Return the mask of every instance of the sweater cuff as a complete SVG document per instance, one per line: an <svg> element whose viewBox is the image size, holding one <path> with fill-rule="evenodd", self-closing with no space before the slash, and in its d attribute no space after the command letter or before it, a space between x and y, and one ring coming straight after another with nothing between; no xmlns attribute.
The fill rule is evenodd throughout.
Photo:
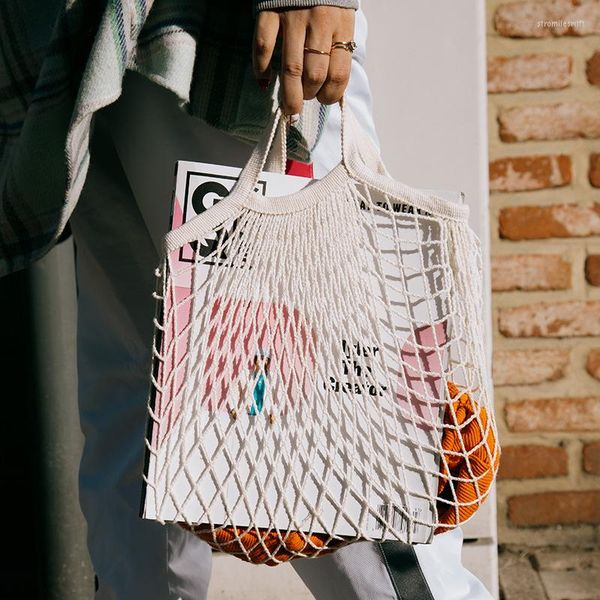
<svg viewBox="0 0 600 600"><path fill-rule="evenodd" d="M255 0L255 11L257 12L266 10L306 8L325 5L330 6L334 6L342 8L357 9L359 8L359 0Z"/></svg>

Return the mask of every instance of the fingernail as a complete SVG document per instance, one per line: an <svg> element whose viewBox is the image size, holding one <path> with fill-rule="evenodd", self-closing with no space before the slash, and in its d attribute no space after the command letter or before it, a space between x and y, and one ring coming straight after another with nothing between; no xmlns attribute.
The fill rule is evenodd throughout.
<svg viewBox="0 0 600 600"><path fill-rule="evenodd" d="M289 118L290 124L294 124L298 122L300 117L299 114L293 114L289 116Z"/></svg>
<svg viewBox="0 0 600 600"><path fill-rule="evenodd" d="M270 81L269 79L259 79L258 82L258 84L261 89L261 90L265 91L268 89Z"/></svg>

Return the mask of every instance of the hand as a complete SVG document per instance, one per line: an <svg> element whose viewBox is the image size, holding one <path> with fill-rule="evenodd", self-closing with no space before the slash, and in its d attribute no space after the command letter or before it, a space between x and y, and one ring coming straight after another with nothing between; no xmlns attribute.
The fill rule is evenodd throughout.
<svg viewBox="0 0 600 600"><path fill-rule="evenodd" d="M255 74L262 88L266 88L270 79L273 53L277 38L280 32L282 37L281 98L283 111L287 115L297 114L301 111L303 99L307 100L316 97L322 104L333 104L341 99L349 80L352 56L350 52L339 48L331 50L332 43L338 41L345 42L353 39L355 10L328 6L318 6L307 9L294 9L282 11L263 11L258 14L254 33L253 62ZM330 56L304 52L305 47L330 52Z"/></svg>

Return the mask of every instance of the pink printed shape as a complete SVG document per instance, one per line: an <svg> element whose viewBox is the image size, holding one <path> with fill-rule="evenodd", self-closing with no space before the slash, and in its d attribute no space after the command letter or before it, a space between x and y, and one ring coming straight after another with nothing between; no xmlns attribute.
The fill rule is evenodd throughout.
<svg viewBox="0 0 600 600"><path fill-rule="evenodd" d="M444 347L447 342L447 325L445 321L432 326L424 326L415 330L406 341L401 350L402 367L404 378L401 377L399 383L400 389L397 394L397 399L404 409L407 417L414 416L415 421L420 428L426 431L434 430L442 400L440 396L440 385L442 378L443 364L442 357L446 355L447 351Z"/></svg>
<svg viewBox="0 0 600 600"><path fill-rule="evenodd" d="M189 326L192 297L191 293L194 252L189 244L170 254L170 260L173 270L167 296L163 301L163 330L156 351L162 355L163 361L156 361L156 371L152 374L156 381L153 403L153 409L155 422L152 428L152 445L157 448L181 415L181 393L185 380L188 364ZM314 367L314 331L309 338L309 328L301 322L298 311L289 312L287 307L276 308L273 304L271 311L271 321L278 310L284 311L284 322L290 323L291 327L282 326L277 329L273 341L274 353L279 359L279 368L286 383L287 398L302 398L302 391L308 390ZM212 393L215 381L207 378L205 400L221 409L225 409L225 400L232 383L222 382L220 394L212 398L207 394ZM246 361L244 368L251 368L252 357L237 357L234 351L233 358L219 358L221 367L230 366L232 373L238 376L242 373L242 362ZM295 161L287 161L286 172L298 176L313 177L312 163L308 165ZM172 212L171 229L175 229L186 221L180 197L174 196ZM226 332L221 330L221 342L215 337L211 341L211 355L209 359L212 365L218 355L212 345L222 343ZM289 331L296 332L297 344L289 344ZM216 299L210 315L215 316L220 299ZM292 373L303 373L303 379L299 383ZM266 328L263 327L262 343L266 343ZM251 331L246 328L246 340L252 337ZM216 336L220 328L216 328L212 335ZM265 312L264 305L259 311Z"/></svg>
<svg viewBox="0 0 600 600"><path fill-rule="evenodd" d="M176 286L169 286L163 302L163 327L159 347L159 351L164 360L155 363L159 366L154 376L157 382L154 399L154 411L157 421L153 429L152 441L153 445L160 444L166 435L170 431L180 415L181 409L181 392L184 384L187 367L186 361L187 357L189 337L189 330L192 296L188 287Z"/></svg>
<svg viewBox="0 0 600 600"><path fill-rule="evenodd" d="M246 300L224 299L218 296L213 300L208 317L207 333L201 333L191 349L189 324L191 303L187 288L173 288L178 307L173 311L173 302L169 297L164 301L166 319L161 348L164 352L164 360L160 365L157 375L160 390L156 392L154 410L159 423L153 428L153 444L160 445L181 415L183 386L196 365L204 364L203 372L194 374L199 389L204 389L199 400L210 411L230 411L248 398L248 387L255 356L263 352L270 355L269 385L276 383L277 396L273 398L279 412L299 404L308 394L314 382L314 357L316 337L296 309L290 311L287 305ZM206 352L206 361L196 354L202 351Z"/></svg>
<svg viewBox="0 0 600 600"><path fill-rule="evenodd" d="M204 387L203 402L208 410L230 410L236 407L240 400L248 395L249 374L253 368L255 355L262 354L270 356L269 376L270 382L278 391L278 397L274 399L279 411L296 404L308 394L314 371L314 361L315 334L309 328L297 309L291 311L286 305L259 301L215 298L210 315Z"/></svg>

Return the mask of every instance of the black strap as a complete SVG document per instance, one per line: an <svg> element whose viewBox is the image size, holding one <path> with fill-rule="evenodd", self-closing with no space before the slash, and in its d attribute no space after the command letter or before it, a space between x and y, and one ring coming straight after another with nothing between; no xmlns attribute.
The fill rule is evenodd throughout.
<svg viewBox="0 0 600 600"><path fill-rule="evenodd" d="M435 600L419 564L416 553L412 545L396 541L377 543L390 577L398 600Z"/></svg>

